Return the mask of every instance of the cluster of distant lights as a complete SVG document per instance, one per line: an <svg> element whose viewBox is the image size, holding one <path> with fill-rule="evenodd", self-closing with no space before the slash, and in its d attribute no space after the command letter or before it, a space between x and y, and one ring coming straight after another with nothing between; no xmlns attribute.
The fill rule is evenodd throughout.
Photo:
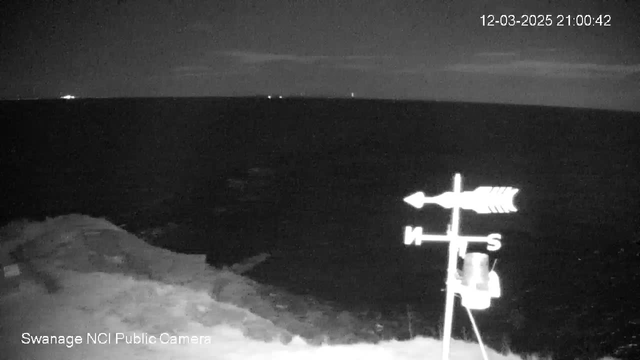
<svg viewBox="0 0 640 360"><path fill-rule="evenodd" d="M284 97L280 95L279 96L273 95L267 95L267 98L270 99L274 99L276 98L281 99ZM355 93L353 92L351 92L350 95L351 98L354 98L355 97Z"/></svg>
<svg viewBox="0 0 640 360"><path fill-rule="evenodd" d="M72 99L76 99L76 96L68 94L60 97L60 99L70 100ZM281 95L275 96L277 95L267 95L268 100L269 99L273 99L277 98L279 99L283 99L283 96ZM352 98L356 96L355 95L353 92L349 94Z"/></svg>

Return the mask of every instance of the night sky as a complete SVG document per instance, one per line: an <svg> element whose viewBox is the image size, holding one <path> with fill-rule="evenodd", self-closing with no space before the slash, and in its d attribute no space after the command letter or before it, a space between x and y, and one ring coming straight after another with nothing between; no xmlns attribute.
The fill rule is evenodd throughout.
<svg viewBox="0 0 640 360"><path fill-rule="evenodd" d="M265 94L350 97L369 98L443 100L551 105L640 111L640 1L590 0L545 1L537 0L251 0L23 0L0 2L0 98L54 98L66 94L92 98L118 97L239 96ZM550 15L552 25L543 27L504 26L483 26L481 16L492 14L497 24L501 15ZM569 27L565 16L561 28L559 15L589 15L593 25L600 14L612 26Z"/></svg>

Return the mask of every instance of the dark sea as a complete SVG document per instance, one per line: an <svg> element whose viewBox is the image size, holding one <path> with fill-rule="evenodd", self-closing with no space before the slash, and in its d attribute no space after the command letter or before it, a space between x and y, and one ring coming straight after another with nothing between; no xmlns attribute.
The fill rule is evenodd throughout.
<svg viewBox="0 0 640 360"><path fill-rule="evenodd" d="M149 99L91 99L0 102L2 185L0 197L1 221L79 213L106 218L134 232L171 223L184 228L184 234L165 246L184 253L205 253L211 265L231 264L266 251L273 256L248 275L258 281L339 304L348 309L374 308L390 312L410 305L436 323L443 313L447 245L439 242L408 247L403 244L404 226L422 226L428 233L445 234L451 211L432 204L418 210L403 202L403 198L419 190L433 196L452 189L454 173L462 173L464 191L481 186L511 186L520 189L515 199L516 213L483 215L463 210L461 221L462 235L502 234L502 249L489 254L502 283L502 298L494 299L490 309L476 312L478 325L488 344L499 344L507 333L514 351L554 352L559 360L589 353L615 354L625 359L640 358L640 114L580 109L486 104L335 99L191 98L157 98ZM456 306L454 336L470 327L465 313ZM468 251L486 252L485 245L472 245Z"/></svg>

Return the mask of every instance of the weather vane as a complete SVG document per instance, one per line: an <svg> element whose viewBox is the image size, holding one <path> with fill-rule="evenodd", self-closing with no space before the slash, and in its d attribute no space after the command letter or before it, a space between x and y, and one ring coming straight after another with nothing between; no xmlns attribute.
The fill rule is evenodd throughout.
<svg viewBox="0 0 640 360"><path fill-rule="evenodd" d="M449 246L447 278L447 289L444 326L442 360L449 360L450 345L454 300L455 293L460 293L462 300L462 305L466 308L479 342L483 357L487 360L487 355L478 330L472 315L470 309L487 309L490 305L490 299L500 297L500 288L499 279L496 273L488 270L488 255L481 253L466 253L468 242L487 242L487 251L495 251L501 248L501 235L496 233L485 236L459 236L460 209L472 210L479 214L502 213L517 212L512 200L519 190L511 187L495 187L481 186L472 191L462 191L462 179L460 174L455 174L453 191L431 197L425 196L424 192L417 192L405 198L405 202L419 209L426 204L437 204L443 207L452 209L451 221L446 235L430 234L423 234L423 227L405 226L404 245L419 245L423 242L430 241L444 241L449 242ZM456 254L465 260L461 277L458 272Z"/></svg>

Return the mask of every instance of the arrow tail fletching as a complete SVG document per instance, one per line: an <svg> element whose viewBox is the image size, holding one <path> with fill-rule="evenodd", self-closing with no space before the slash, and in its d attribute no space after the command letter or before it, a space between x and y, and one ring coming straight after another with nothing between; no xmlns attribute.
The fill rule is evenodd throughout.
<svg viewBox="0 0 640 360"><path fill-rule="evenodd" d="M515 195L519 190L511 187L494 187L482 186L471 192L464 192L468 194L468 200L465 209L473 210L480 214L517 212L517 209L512 202Z"/></svg>

